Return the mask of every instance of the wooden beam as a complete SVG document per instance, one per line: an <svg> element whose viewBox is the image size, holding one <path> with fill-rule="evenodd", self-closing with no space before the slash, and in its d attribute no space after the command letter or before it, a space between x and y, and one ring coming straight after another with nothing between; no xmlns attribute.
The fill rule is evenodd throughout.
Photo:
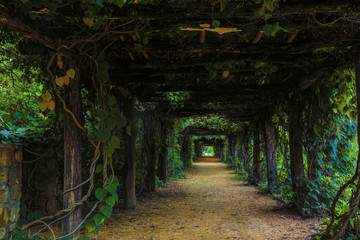
<svg viewBox="0 0 360 240"><path fill-rule="evenodd" d="M286 42L287 43L292 43L294 39L295 39L299 32L299 30L294 32L290 35L290 36Z"/></svg>

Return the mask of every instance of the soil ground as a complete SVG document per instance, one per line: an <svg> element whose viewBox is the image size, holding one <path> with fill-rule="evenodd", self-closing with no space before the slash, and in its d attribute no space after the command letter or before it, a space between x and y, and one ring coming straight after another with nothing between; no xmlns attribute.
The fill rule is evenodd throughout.
<svg viewBox="0 0 360 240"><path fill-rule="evenodd" d="M275 240L290 239L303 239L310 234L314 233L319 226L317 219L304 219L290 211L282 210L275 200L268 196L259 193L257 189L237 179L235 174L224 163L211 161L213 162L196 162L188 172L188 178L171 182L166 186L153 193L139 199L138 206L134 211L122 211L111 218L100 232L98 240L121 239L169 240L192 239L227 239L260 240L271 239Z"/></svg>

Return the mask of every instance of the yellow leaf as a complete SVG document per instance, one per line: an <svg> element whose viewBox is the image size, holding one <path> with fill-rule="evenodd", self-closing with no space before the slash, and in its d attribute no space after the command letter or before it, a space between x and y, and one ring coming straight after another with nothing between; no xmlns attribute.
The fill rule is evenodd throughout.
<svg viewBox="0 0 360 240"><path fill-rule="evenodd" d="M70 70L66 71L66 75L70 77L70 78L74 78L75 76L75 70L73 69L68 69Z"/></svg>
<svg viewBox="0 0 360 240"><path fill-rule="evenodd" d="M52 99L52 95L48 92L47 92L43 94L42 93L42 98L44 102L47 102L51 100Z"/></svg>
<svg viewBox="0 0 360 240"><path fill-rule="evenodd" d="M55 107L55 103L52 99L50 102L47 102L47 108L52 111L54 111Z"/></svg>
<svg viewBox="0 0 360 240"><path fill-rule="evenodd" d="M68 75L66 75L63 77L65 85L68 86L70 82L70 79Z"/></svg>
<svg viewBox="0 0 360 240"><path fill-rule="evenodd" d="M64 77L59 77L61 78L57 78L55 79L56 85L58 85L60 87L62 87L64 83Z"/></svg>
<svg viewBox="0 0 360 240"><path fill-rule="evenodd" d="M93 22L92 19L88 18L83 18L83 21L87 26L92 27L93 26Z"/></svg>
<svg viewBox="0 0 360 240"><path fill-rule="evenodd" d="M60 57L60 60L57 61L57 66L60 68L58 69L63 69L63 63Z"/></svg>
<svg viewBox="0 0 360 240"><path fill-rule="evenodd" d="M229 74L229 71L225 70L227 71L224 71L222 75L223 75L224 78L227 78Z"/></svg>
<svg viewBox="0 0 360 240"><path fill-rule="evenodd" d="M39 105L39 109L43 112L47 109L47 103L45 102L41 102Z"/></svg>

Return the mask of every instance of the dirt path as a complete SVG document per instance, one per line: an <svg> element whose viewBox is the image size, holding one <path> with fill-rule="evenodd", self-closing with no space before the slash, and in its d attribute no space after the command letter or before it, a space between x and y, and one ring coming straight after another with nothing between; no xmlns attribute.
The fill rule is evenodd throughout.
<svg viewBox="0 0 360 240"><path fill-rule="evenodd" d="M257 190L236 179L236 175L223 163L217 162L197 162L188 172L189 178L175 181L150 196L140 200L136 211L123 211L115 215L100 232L98 239L144 239L149 240L170 239L257 239L261 240L268 239L303 239L315 231L316 220L312 219L305 220L296 215L278 210L275 201L266 196L259 194Z"/></svg>

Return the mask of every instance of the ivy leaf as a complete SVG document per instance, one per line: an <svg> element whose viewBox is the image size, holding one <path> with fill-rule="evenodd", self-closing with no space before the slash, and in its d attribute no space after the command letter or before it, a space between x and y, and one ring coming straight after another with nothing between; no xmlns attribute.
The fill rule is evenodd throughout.
<svg viewBox="0 0 360 240"><path fill-rule="evenodd" d="M112 214L112 207L108 206L101 206L100 208L100 212L105 216L108 218L110 218Z"/></svg>
<svg viewBox="0 0 360 240"><path fill-rule="evenodd" d="M64 85L64 81L63 77L59 77L61 78L56 78L55 81L56 85L59 85L57 86L62 87Z"/></svg>
<svg viewBox="0 0 360 240"><path fill-rule="evenodd" d="M63 63L61 59L61 56L59 56L60 58L59 60L58 58L57 65L59 69L63 69Z"/></svg>
<svg viewBox="0 0 360 240"><path fill-rule="evenodd" d="M70 79L68 75L66 75L62 78L64 79L64 83L67 87L70 83Z"/></svg>
<svg viewBox="0 0 360 240"><path fill-rule="evenodd" d="M215 28L219 27L220 25L220 21L216 20L213 20L212 23L212 27Z"/></svg>
<svg viewBox="0 0 360 240"><path fill-rule="evenodd" d="M229 74L229 71L227 70L222 73L224 74L222 74L224 78L227 78Z"/></svg>
<svg viewBox="0 0 360 240"><path fill-rule="evenodd" d="M99 173L102 172L103 167L102 164L98 164L96 167L95 173Z"/></svg>
<svg viewBox="0 0 360 240"><path fill-rule="evenodd" d="M107 127L112 130L116 127L118 123L117 122L115 118L111 117L107 119Z"/></svg>
<svg viewBox="0 0 360 240"><path fill-rule="evenodd" d="M91 232L95 230L96 229L96 225L92 222L86 222L85 226L89 233L90 232Z"/></svg>
<svg viewBox="0 0 360 240"><path fill-rule="evenodd" d="M70 68L67 72L66 70L66 75L70 77L72 80L75 76L75 70L71 68L71 70Z"/></svg>
<svg viewBox="0 0 360 240"><path fill-rule="evenodd" d="M2 135L6 138L8 139L11 135L12 137L12 135L9 131L5 130L1 130L0 133L0 135Z"/></svg>
<svg viewBox="0 0 360 240"><path fill-rule="evenodd" d="M117 188L114 183L111 183L111 185L110 183L106 189L109 193L113 195L116 194L116 190Z"/></svg>
<svg viewBox="0 0 360 240"><path fill-rule="evenodd" d="M103 7L103 4L101 0L96 0L96 4L100 7Z"/></svg>
<svg viewBox="0 0 360 240"><path fill-rule="evenodd" d="M109 107L111 107L115 105L116 104L116 100L115 96L111 95L110 94L107 98L107 103Z"/></svg>
<svg viewBox="0 0 360 240"><path fill-rule="evenodd" d="M135 43L134 46L135 49L139 54L142 50L142 45L138 43Z"/></svg>
<svg viewBox="0 0 360 240"><path fill-rule="evenodd" d="M95 195L97 199L101 202L102 202L104 197L105 197L101 188L97 188L95 191Z"/></svg>
<svg viewBox="0 0 360 240"><path fill-rule="evenodd" d="M105 203L112 207L116 206L115 205L115 200L113 196L109 196L105 201Z"/></svg>
<svg viewBox="0 0 360 240"><path fill-rule="evenodd" d="M108 146L110 146L116 149L116 148L120 148L120 139L116 136L112 136L108 144L110 145Z"/></svg>
<svg viewBox="0 0 360 240"><path fill-rule="evenodd" d="M101 141L104 142L105 142L110 138L111 134L110 130L107 128L103 129L99 129L98 131L98 135Z"/></svg>
<svg viewBox="0 0 360 240"><path fill-rule="evenodd" d="M106 119L109 115L109 112L105 110L100 108L101 109L99 109L97 114L100 119L102 120Z"/></svg>
<svg viewBox="0 0 360 240"><path fill-rule="evenodd" d="M101 225L105 220L106 219L105 216L104 216L100 214L95 214L94 217L93 216L96 226L101 226Z"/></svg>
<svg viewBox="0 0 360 240"><path fill-rule="evenodd" d="M131 136L131 125L127 125L126 127L126 131L129 136Z"/></svg>
<svg viewBox="0 0 360 240"><path fill-rule="evenodd" d="M47 109L47 102L41 102L39 105L39 109L43 112Z"/></svg>
<svg viewBox="0 0 360 240"><path fill-rule="evenodd" d="M115 148L111 146L107 145L105 149L105 152L108 157L110 157L114 154Z"/></svg>
<svg viewBox="0 0 360 240"><path fill-rule="evenodd" d="M44 92L46 93L42 94L42 98L44 102L47 102L51 100L52 99L52 95L48 92Z"/></svg>
<svg viewBox="0 0 360 240"><path fill-rule="evenodd" d="M55 107L55 103L52 99L51 101L47 102L47 108L52 111L54 111Z"/></svg>

